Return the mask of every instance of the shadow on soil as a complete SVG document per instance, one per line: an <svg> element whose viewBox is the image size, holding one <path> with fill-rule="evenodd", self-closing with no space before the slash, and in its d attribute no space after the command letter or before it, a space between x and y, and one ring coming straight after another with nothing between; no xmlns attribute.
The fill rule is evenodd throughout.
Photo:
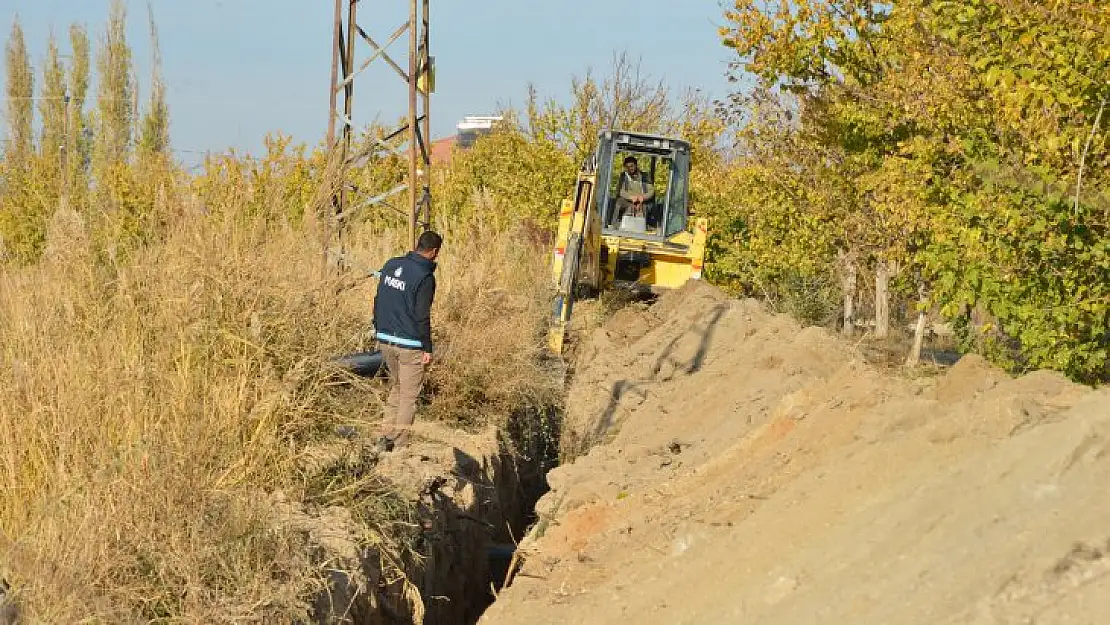
<svg viewBox="0 0 1110 625"><path fill-rule="evenodd" d="M673 364L676 371L681 371L688 375L701 371L717 328L728 309L728 305L720 304L713 308L704 322L696 323L684 332L671 340L653 364L651 379L638 381L618 380L613 384L608 405L602 414L595 429L586 440L580 441L576 454L585 453L589 447L606 436L614 425L614 420L622 399L630 393L636 393L646 397L647 390L661 382L660 375L665 364ZM674 358L674 352L684 339L688 338L691 334L698 335L698 347L693 356L687 362Z"/></svg>
<svg viewBox="0 0 1110 625"><path fill-rule="evenodd" d="M478 459L455 447L454 452L455 466L452 473L425 490L426 519L430 517L432 529L426 533L427 556L420 590L427 609L425 625L445 625L474 624L493 602L509 576L516 544L535 520L535 504L549 489L545 474L557 465L562 414L553 407L520 409L513 414L500 436L497 455ZM460 507L458 499L444 495L440 490L450 479L455 494L469 489L473 494L461 499L467 505Z"/></svg>

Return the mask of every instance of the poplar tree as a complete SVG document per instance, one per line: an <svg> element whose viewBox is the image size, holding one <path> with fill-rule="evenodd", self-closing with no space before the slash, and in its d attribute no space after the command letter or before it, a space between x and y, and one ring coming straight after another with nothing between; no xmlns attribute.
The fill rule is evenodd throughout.
<svg viewBox="0 0 1110 625"><path fill-rule="evenodd" d="M98 85L96 128L93 152L98 184L102 184L107 171L114 166L127 163L130 152L134 114L133 94L134 88L131 79L131 51L126 40L126 9L122 0L113 0L106 33L99 50L97 59Z"/></svg>
<svg viewBox="0 0 1110 625"><path fill-rule="evenodd" d="M147 108L142 120L140 135L140 148L145 155L165 155L169 147L169 116L168 107L165 97L165 87L161 72L161 56L158 32L152 8L148 3L149 30L151 39L152 59L151 93Z"/></svg>
<svg viewBox="0 0 1110 625"><path fill-rule="evenodd" d="M34 151L33 128L33 76L22 29L18 17L13 23L10 36L5 50L7 81L5 86L7 129L7 138L2 169L4 182L3 195L0 199L0 232L3 238L0 252L5 256L24 261L30 259L41 242L41 238L36 238L35 229L29 218L26 201L30 179L30 165Z"/></svg>
<svg viewBox="0 0 1110 625"><path fill-rule="evenodd" d="M113 0L107 25L97 56L97 82L98 88L92 153L93 195L92 225L94 245L100 248L106 260L114 261L141 240L143 211L137 188L132 159L133 139L135 127L136 91L132 75L132 53L126 39L126 8L122 0Z"/></svg>
<svg viewBox="0 0 1110 625"><path fill-rule="evenodd" d="M90 147L87 132L90 126L85 109L90 81L90 43L86 29L78 24L72 24L69 31L71 54L71 61L67 78L69 96L68 111L69 118L67 144L69 151L66 161L66 182L71 202L78 206L82 204L87 190L88 180L88 165L90 158Z"/></svg>
<svg viewBox="0 0 1110 625"><path fill-rule="evenodd" d="M6 107L8 126L8 143L5 159L9 166L26 168L33 150L33 75L22 29L18 19L13 24L10 37L6 49L6 65L7 75L6 96L7 100Z"/></svg>
<svg viewBox="0 0 1110 625"><path fill-rule="evenodd" d="M63 178L62 159L66 156L67 124L67 96L65 71L59 56L59 51L56 39L52 35L48 42L47 58L44 71L42 92L39 101L39 110L42 122L41 138L39 144L39 158L36 164L36 180L45 185L44 201L48 204L42 208L48 213L52 212L50 205L56 203L61 194L61 185Z"/></svg>
<svg viewBox="0 0 1110 625"><path fill-rule="evenodd" d="M166 226L164 210L173 187L171 175L172 164L169 153L169 119L164 84L161 73L161 57L158 31L152 6L148 3L148 18L151 52L150 94L139 122L135 174L137 178L138 208L144 237L158 236Z"/></svg>

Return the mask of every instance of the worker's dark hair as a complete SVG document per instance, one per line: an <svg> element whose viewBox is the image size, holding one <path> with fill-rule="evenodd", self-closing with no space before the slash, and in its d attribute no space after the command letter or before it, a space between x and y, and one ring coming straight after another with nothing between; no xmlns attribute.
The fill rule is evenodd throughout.
<svg viewBox="0 0 1110 625"><path fill-rule="evenodd" d="M624 159L623 164L626 165L630 163L636 163L638 166L638 162L637 159L633 156L629 156Z"/></svg>
<svg viewBox="0 0 1110 625"><path fill-rule="evenodd" d="M440 249L442 242L442 237L434 231L425 231L419 236L416 247L416 251L428 251Z"/></svg>

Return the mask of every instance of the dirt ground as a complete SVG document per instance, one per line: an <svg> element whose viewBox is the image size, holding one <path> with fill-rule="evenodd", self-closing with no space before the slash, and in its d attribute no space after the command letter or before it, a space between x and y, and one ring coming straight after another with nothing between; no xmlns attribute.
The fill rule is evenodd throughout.
<svg viewBox="0 0 1110 625"><path fill-rule="evenodd" d="M975 357L966 357L941 375L913 377L874 369L853 346L821 329L802 327L751 302L730 300L708 285L693 283L652 306L625 309L581 346L565 424L564 451L585 454L548 474L552 490L537 505L542 520L520 547L525 565L480 621L483 625L591 623L1050 624L1107 623L1110 602L1110 393L1077 386L1055 374L1039 372L1014 380Z"/></svg>
<svg viewBox="0 0 1110 625"><path fill-rule="evenodd" d="M503 580L506 574L488 557L491 546L508 543L525 532L530 504L534 499L531 483L536 479L504 450L495 425L471 434L433 422L417 421L411 444L381 456L371 451L372 435L328 441L306 451L302 467L306 475L363 473L375 477L370 483L352 482L343 489L387 487L396 498L378 500L375 514L386 514L385 506L395 507L393 524L369 527L358 522L349 507L294 504L278 497L274 504L281 527L305 533L327 567L330 587L315 599L315 622L332 625L381 625L416 622L425 625L456 625L475 622L491 601L490 578ZM374 432L372 424L365 431Z"/></svg>

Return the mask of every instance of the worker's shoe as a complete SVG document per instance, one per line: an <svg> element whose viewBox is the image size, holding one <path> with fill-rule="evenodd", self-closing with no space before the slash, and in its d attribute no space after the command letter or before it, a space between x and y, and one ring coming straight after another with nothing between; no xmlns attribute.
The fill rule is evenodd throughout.
<svg viewBox="0 0 1110 625"><path fill-rule="evenodd" d="M385 453L393 451L394 447L394 442L387 437L384 436L379 438L375 444L375 450L379 453Z"/></svg>

